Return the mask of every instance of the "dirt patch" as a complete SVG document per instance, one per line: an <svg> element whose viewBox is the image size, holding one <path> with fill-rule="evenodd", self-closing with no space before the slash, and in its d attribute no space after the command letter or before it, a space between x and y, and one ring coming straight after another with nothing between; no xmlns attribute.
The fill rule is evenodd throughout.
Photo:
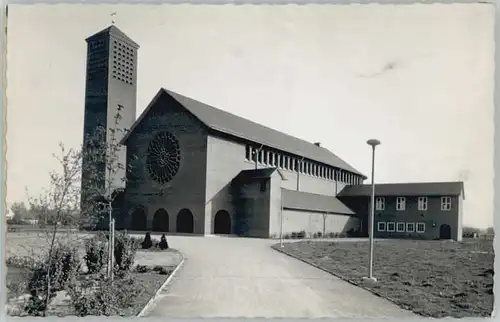
<svg viewBox="0 0 500 322"><path fill-rule="evenodd" d="M469 240L462 242L436 241L389 240L376 242L374 248L374 275L379 282L372 285L364 284L362 277L367 276L368 254L368 242L321 242L307 241L292 243L285 243L283 249L276 245L272 247L295 256L307 262L318 266L335 275L356 285L362 286L382 297L387 298L404 308L424 316L440 318L445 317L491 317L494 302L493 291L493 268L494 254L492 240Z"/></svg>

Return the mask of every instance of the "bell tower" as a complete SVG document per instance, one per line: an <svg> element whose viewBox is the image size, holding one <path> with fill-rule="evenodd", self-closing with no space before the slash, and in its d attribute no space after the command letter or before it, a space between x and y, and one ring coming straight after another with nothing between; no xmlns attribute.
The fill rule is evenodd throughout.
<svg viewBox="0 0 500 322"><path fill-rule="evenodd" d="M114 25L111 26L87 38L87 52L85 94L83 158L82 171L82 207L89 196L94 194L96 190L104 191L106 180L111 180L113 189L124 188L126 154L125 147L120 147L119 151L115 153L114 163L124 165L110 177L106 170L106 166L112 160L102 160L99 165L88 166L91 162L95 162L88 150L91 138L101 144L112 145L119 144L127 129L130 129L136 118L137 82L137 57L139 45ZM95 134L99 127L105 128L105 134L100 138L96 139ZM117 124L116 117L119 113L119 119ZM92 188L88 187L92 181Z"/></svg>

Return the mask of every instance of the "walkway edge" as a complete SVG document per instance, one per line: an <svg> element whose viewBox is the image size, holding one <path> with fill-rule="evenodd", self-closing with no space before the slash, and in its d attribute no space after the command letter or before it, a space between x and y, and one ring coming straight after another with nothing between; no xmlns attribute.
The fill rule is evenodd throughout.
<svg viewBox="0 0 500 322"><path fill-rule="evenodd" d="M422 316L402 306L393 299L389 297L383 296L375 291L362 285L358 284L351 280L339 274L332 272L327 269L303 259L298 256L288 252L282 248L278 245L271 245L271 248L278 252L279 252L297 260L301 261L309 265L321 270L338 278L352 285L363 289L371 293L376 296L386 300L392 303L398 307L403 310L409 311L413 313L417 316Z"/></svg>
<svg viewBox="0 0 500 322"><path fill-rule="evenodd" d="M160 293L161 292L168 286L175 275L185 262L185 257L179 250L178 252L182 259L165 281L160 287L154 295L147 303L139 313L136 317L143 317L155 301Z"/></svg>

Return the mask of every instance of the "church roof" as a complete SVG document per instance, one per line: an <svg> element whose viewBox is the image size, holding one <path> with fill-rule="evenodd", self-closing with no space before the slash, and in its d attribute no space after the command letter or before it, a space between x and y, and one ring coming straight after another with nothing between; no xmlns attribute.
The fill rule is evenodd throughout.
<svg viewBox="0 0 500 322"><path fill-rule="evenodd" d="M286 134L241 117L222 110L166 89L162 88L141 115L132 126L129 132L122 141L124 143L161 95L168 95L178 102L211 130L273 148L328 165L355 173L366 177L347 163L330 151L314 144Z"/></svg>
<svg viewBox="0 0 500 322"><path fill-rule="evenodd" d="M92 39L103 35L111 35L124 41L135 47L137 50L139 47L139 45L129 37L117 27L114 25L112 25L102 30L91 36L86 39L87 42Z"/></svg>
<svg viewBox="0 0 500 322"><path fill-rule="evenodd" d="M378 196L457 196L461 195L465 199L464 187L464 183L459 181L455 182L430 182L408 183L397 183L375 184L375 195ZM347 186L337 195L340 197L346 197L371 196L371 185L366 184L364 185L355 185Z"/></svg>
<svg viewBox="0 0 500 322"><path fill-rule="evenodd" d="M283 196L283 207L287 209L320 212L334 214L354 215L355 213L338 199L338 198L331 196L309 193L294 190L290 190L282 188Z"/></svg>

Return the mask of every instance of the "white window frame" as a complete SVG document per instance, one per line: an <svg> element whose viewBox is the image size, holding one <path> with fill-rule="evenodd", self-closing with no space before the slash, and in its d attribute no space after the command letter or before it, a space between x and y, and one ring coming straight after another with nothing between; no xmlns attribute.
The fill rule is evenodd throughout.
<svg viewBox="0 0 500 322"><path fill-rule="evenodd" d="M387 226L386 222L377 222L377 231L382 232L386 231L386 226ZM383 226L382 230L381 228L381 223Z"/></svg>
<svg viewBox="0 0 500 322"><path fill-rule="evenodd" d="M428 197L418 197L418 210L421 211L427 211L428 207Z"/></svg>
<svg viewBox="0 0 500 322"><path fill-rule="evenodd" d="M441 197L441 211L451 211L452 206L451 203L451 197L447 196L443 197Z"/></svg>
<svg viewBox="0 0 500 322"><path fill-rule="evenodd" d="M406 223L404 222L397 222L396 225L396 232L405 232L406 230ZM403 229L399 229L399 225L402 225L403 227Z"/></svg>
<svg viewBox="0 0 500 322"><path fill-rule="evenodd" d="M383 197L376 197L375 200L375 206L376 210L381 210L379 211L385 210L385 198Z"/></svg>
<svg viewBox="0 0 500 322"><path fill-rule="evenodd" d="M419 222L417 223L416 224L416 232L419 233L425 233L425 223ZM423 225L423 229L419 229L419 225Z"/></svg>
<svg viewBox="0 0 500 322"><path fill-rule="evenodd" d="M395 222L387 222L386 231L389 232L395 232L396 225ZM392 229L389 228L389 227L392 223Z"/></svg>
<svg viewBox="0 0 500 322"><path fill-rule="evenodd" d="M405 211L406 209L406 197L397 197L396 200L396 210L399 211Z"/></svg>
<svg viewBox="0 0 500 322"><path fill-rule="evenodd" d="M415 223L411 222L407 222L406 225L406 231L410 233L416 232L415 231ZM413 227L410 231L409 226L412 225L413 225Z"/></svg>

